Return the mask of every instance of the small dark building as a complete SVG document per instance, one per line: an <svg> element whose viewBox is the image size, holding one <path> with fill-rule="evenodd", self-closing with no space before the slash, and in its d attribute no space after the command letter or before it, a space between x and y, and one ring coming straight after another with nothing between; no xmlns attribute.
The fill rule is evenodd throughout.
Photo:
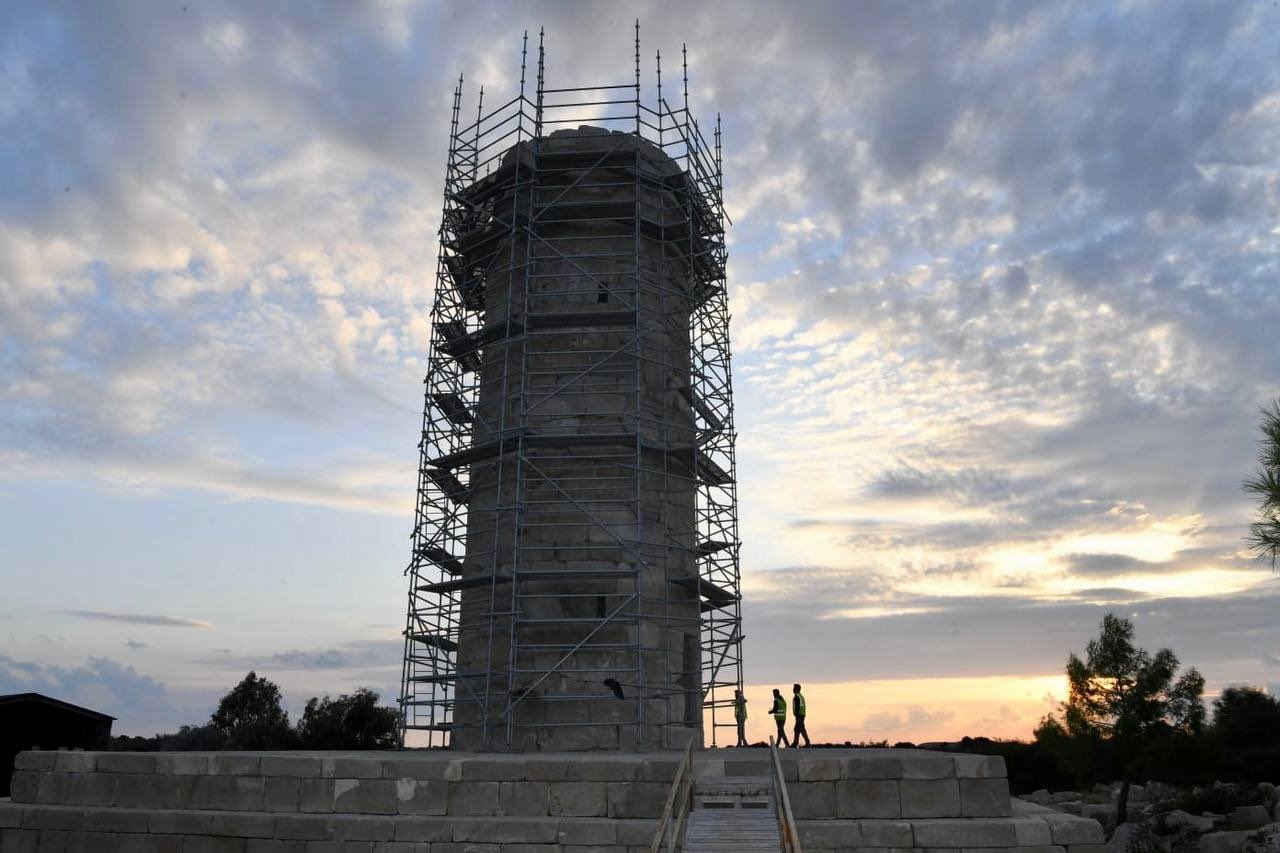
<svg viewBox="0 0 1280 853"><path fill-rule="evenodd" d="M0 798L9 796L14 759L18 752L33 749L69 749L106 750L109 741L114 717L35 693L0 695Z"/></svg>

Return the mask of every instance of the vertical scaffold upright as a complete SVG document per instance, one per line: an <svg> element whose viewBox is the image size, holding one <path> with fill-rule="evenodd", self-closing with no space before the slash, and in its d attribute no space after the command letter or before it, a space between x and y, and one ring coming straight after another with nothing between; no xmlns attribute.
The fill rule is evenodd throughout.
<svg viewBox="0 0 1280 853"><path fill-rule="evenodd" d="M709 143L689 110L686 56L680 106L663 97L660 54L653 103L643 98L637 23L634 83L547 88L542 37L537 46L536 82L527 80L529 44L525 35L518 95L486 113L481 90L474 123L461 126L462 77L454 91L421 440L400 704L405 744L484 750L673 748L733 726L733 691L742 687L742 645L734 419L729 340L720 119Z"/></svg>

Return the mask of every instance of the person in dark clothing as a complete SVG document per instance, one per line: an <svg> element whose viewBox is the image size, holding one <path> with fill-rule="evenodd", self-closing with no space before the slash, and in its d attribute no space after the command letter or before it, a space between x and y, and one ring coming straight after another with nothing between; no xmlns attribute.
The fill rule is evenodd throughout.
<svg viewBox="0 0 1280 853"><path fill-rule="evenodd" d="M806 747L810 746L810 740L805 726L806 710L805 698L801 692L801 684L793 684L793 712L795 720L791 747L800 747L799 739L803 736Z"/></svg>
<svg viewBox="0 0 1280 853"><path fill-rule="evenodd" d="M735 698L734 702L735 718L737 726L737 742L736 746L741 747L748 746L745 735L745 723L747 719L747 702L741 690L735 690Z"/></svg>
<svg viewBox="0 0 1280 853"><path fill-rule="evenodd" d="M773 706L772 713L774 717L777 728L777 744L783 747L788 747L790 743L787 737L785 729L786 717L787 711L786 706L786 702L779 690L775 688L773 691Z"/></svg>

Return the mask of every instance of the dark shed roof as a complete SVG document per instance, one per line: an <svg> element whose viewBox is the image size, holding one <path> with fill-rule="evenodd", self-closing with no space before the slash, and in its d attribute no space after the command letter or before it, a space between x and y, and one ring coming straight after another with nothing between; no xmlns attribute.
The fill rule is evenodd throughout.
<svg viewBox="0 0 1280 853"><path fill-rule="evenodd" d="M34 703L43 704L62 710L80 714L97 719L110 720L118 719L109 715L36 693L31 692L27 693L0 695L0 706Z"/></svg>

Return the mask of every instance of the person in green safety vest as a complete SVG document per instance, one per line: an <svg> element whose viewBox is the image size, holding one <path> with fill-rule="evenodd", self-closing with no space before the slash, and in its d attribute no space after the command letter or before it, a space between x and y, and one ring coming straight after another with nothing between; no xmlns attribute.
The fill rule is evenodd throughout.
<svg viewBox="0 0 1280 853"><path fill-rule="evenodd" d="M745 735L745 723L748 717L747 710L747 702L741 690L735 690L734 708L735 712L735 718L737 725L737 742L736 746L741 747L748 746Z"/></svg>
<svg viewBox="0 0 1280 853"><path fill-rule="evenodd" d="M791 745L787 737L785 729L786 717L787 713L786 702L779 690L775 688L773 691L773 703L772 714L774 717L777 729L777 744L783 747Z"/></svg>
<svg viewBox="0 0 1280 853"><path fill-rule="evenodd" d="M810 739L805 727L806 709L805 699L801 691L801 684L793 684L793 712L795 720L791 747L800 747L800 737L803 736L806 747L810 746Z"/></svg>

